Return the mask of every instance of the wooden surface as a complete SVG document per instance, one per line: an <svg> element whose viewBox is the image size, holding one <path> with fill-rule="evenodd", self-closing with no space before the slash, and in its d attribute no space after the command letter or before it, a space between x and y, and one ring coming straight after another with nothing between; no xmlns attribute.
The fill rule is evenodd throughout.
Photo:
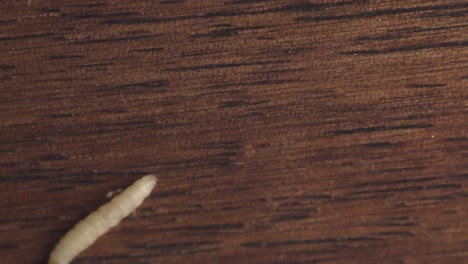
<svg viewBox="0 0 468 264"><path fill-rule="evenodd" d="M59 1L36 0L2 0L0 6L0 248L1 263L44 263L58 239L80 219L106 201L106 193L125 187L144 174L157 172L160 181L154 193L137 212L82 254L74 263L442 263L468 263L468 87L468 1L460 0L309 0L160 0L156 1L104 0Z"/></svg>

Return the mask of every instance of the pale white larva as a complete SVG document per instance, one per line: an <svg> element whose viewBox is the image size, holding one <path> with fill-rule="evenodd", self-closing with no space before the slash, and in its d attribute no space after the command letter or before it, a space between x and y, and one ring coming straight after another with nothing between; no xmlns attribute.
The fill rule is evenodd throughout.
<svg viewBox="0 0 468 264"><path fill-rule="evenodd" d="M147 175L138 180L121 193L89 215L68 232L60 241L50 255L49 264L68 264L81 252L91 245L95 240L111 228L115 226L125 217L135 210L151 192L157 182L157 178L153 175Z"/></svg>

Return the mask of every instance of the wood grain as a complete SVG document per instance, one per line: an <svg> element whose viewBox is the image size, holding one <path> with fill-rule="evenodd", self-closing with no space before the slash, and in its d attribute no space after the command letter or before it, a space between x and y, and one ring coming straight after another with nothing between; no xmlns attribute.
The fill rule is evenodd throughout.
<svg viewBox="0 0 468 264"><path fill-rule="evenodd" d="M73 263L468 263L468 108L468 2L463 0L309 0L160 0L156 1L104 0L50 1L50 0L5 0L0 2L0 250L3 263L44 263L57 240L80 219L106 201L106 193L126 186L144 174L158 173L158 187L142 208L85 252Z"/></svg>

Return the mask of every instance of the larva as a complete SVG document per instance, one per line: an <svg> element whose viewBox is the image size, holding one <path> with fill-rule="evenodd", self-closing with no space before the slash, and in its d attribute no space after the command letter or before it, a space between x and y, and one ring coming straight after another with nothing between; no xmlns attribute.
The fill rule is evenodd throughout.
<svg viewBox="0 0 468 264"><path fill-rule="evenodd" d="M91 245L99 237L105 233L111 228L115 226L125 217L135 210L151 192L157 182L157 178L153 175L147 175L136 181L121 193L89 215L68 232L59 242L50 255L49 264L68 264L81 252Z"/></svg>

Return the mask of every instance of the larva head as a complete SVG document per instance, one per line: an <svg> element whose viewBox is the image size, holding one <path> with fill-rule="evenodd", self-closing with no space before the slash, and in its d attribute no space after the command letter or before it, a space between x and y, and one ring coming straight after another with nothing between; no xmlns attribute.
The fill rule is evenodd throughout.
<svg viewBox="0 0 468 264"><path fill-rule="evenodd" d="M157 179L155 175L147 175L143 177L134 182L135 183L131 186L138 186L138 189L142 191L140 192L145 195L142 195L145 197L151 193L155 186L157 181ZM123 191L126 192L127 192L127 190ZM131 188L130 186L129 189Z"/></svg>
<svg viewBox="0 0 468 264"><path fill-rule="evenodd" d="M153 189L156 184L158 179L157 178L156 176L151 174L152 175L147 175L141 178L139 181L144 182L144 184L150 187L150 189Z"/></svg>

